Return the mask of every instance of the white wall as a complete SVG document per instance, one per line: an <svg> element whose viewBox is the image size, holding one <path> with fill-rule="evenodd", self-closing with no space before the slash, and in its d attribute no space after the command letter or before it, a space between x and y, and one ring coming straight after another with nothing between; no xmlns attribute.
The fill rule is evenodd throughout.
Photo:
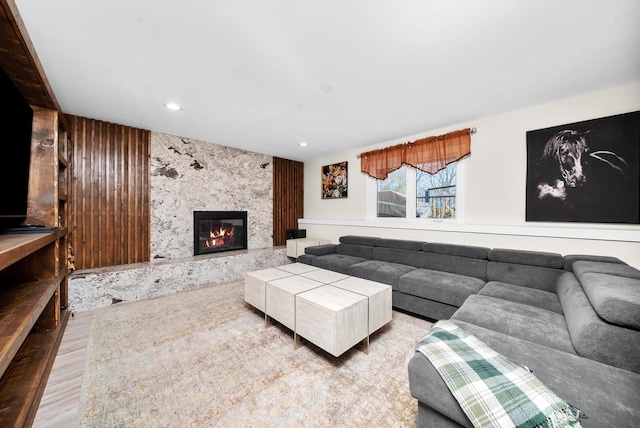
<svg viewBox="0 0 640 428"><path fill-rule="evenodd" d="M375 144L357 150L315 159L305 163L305 189L304 206L305 218L299 220L299 227L307 230L307 236L324 237L336 242L341 235L357 234L429 241L558 252L562 254L597 254L617 256L633 266L640 268L640 225L565 223L534 223L525 221L526 155L526 132L558 125L640 110L640 81L631 84L486 118L479 118L450 126ZM366 175L360 172L360 162L355 156L361 152L440 134L468 127L476 127L478 132L472 136L471 155L465 162L465 178L464 223L454 223L415 221L410 222L385 219L366 221L366 214ZM320 172L322 165L349 161L349 193L346 199L322 200L320 196L321 181Z"/></svg>

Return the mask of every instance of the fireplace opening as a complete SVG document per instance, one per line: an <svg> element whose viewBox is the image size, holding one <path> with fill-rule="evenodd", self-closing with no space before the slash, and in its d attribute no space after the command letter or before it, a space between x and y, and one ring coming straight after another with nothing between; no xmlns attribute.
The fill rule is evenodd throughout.
<svg viewBox="0 0 640 428"><path fill-rule="evenodd" d="M212 253L245 249L247 248L247 211L194 211L194 255L198 255Z"/></svg>

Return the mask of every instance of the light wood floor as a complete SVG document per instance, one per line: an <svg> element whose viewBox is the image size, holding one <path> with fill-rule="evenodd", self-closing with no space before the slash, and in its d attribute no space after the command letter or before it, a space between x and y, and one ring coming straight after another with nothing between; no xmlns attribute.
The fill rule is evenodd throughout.
<svg viewBox="0 0 640 428"><path fill-rule="evenodd" d="M77 413L86 353L91 315L90 311L76 314L68 322L50 375L33 424L33 428L72 428L76 426Z"/></svg>

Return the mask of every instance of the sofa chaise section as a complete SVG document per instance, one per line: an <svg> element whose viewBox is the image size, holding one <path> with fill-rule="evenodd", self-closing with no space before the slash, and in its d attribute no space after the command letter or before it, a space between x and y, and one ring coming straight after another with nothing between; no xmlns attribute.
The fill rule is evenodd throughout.
<svg viewBox="0 0 640 428"><path fill-rule="evenodd" d="M532 342L459 320L452 320L455 324L469 333L474 335L498 352L517 362L526 366L547 386L559 396L587 413L588 419L580 421L584 428L616 427L636 427L640 416L640 375L635 373ZM418 399L418 427L472 427L470 422L438 373L423 354L417 352L410 361L408 368L411 395Z"/></svg>
<svg viewBox="0 0 640 428"><path fill-rule="evenodd" d="M549 387L558 395L587 413L589 418L580 422L585 427L616 426L636 426L640 411L640 361L637 357L640 340L640 271L620 262L603 257L575 258L570 271L563 269L557 274L544 275L545 269L556 269L530 258L527 266L513 260L493 260L497 263L511 263L512 269L527 273L533 268L541 268L543 273L538 279L526 278L520 281L520 285L491 281L476 295L470 296L450 318L453 322L511 360L528 367ZM423 354L416 352L409 365L410 393L419 400L418 427L471 425L440 377ZM503 281L506 275L514 275L501 267L493 271L488 268L488 278L495 278L495 271ZM555 277L555 292L547 291L552 285L535 282L541 278L550 282Z"/></svg>

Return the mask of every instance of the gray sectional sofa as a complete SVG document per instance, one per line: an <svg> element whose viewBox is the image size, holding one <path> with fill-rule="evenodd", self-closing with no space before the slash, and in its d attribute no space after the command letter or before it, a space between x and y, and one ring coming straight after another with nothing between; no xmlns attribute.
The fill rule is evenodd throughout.
<svg viewBox="0 0 640 428"><path fill-rule="evenodd" d="M549 387L561 397L586 412L589 418L581 422L583 427L640 427L640 271L613 257L575 255L503 249L357 236L342 236L339 243L310 247L296 261L392 285L393 308L435 320L449 319L513 361L527 366ZM435 369L423 354L416 352L408 364L410 392L418 401L418 427L472 427L471 423Z"/></svg>

